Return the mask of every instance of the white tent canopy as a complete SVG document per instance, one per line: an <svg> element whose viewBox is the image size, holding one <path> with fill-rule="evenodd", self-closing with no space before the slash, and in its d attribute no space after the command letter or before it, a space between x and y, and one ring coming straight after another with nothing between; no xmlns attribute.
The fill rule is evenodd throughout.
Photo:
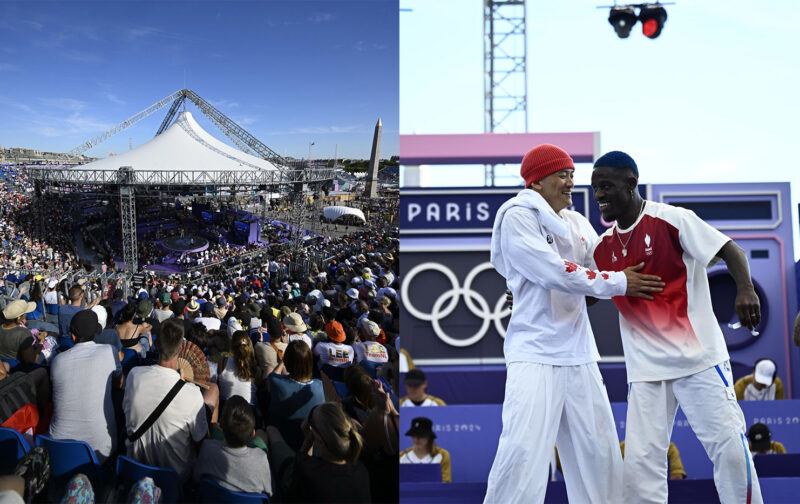
<svg viewBox="0 0 800 504"><path fill-rule="evenodd" d="M327 206L329 207L324 207L323 212L324 217L330 220L335 220L345 215L351 215L356 217L362 221L366 222L365 216L361 210L354 208L343 206Z"/></svg>
<svg viewBox="0 0 800 504"><path fill-rule="evenodd" d="M245 153L218 140L203 129L193 118L191 112L183 111L178 117L162 134L131 150L83 165L74 168L84 170L117 170L123 166L131 166L134 170L161 171L196 171L200 170L219 171L273 171L277 168L271 163L259 157Z"/></svg>

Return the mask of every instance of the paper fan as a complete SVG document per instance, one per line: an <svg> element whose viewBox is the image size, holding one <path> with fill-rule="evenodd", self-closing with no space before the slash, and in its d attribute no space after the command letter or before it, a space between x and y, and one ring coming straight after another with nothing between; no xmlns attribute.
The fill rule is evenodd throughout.
<svg viewBox="0 0 800 504"><path fill-rule="evenodd" d="M207 359L197 345L188 341L184 341L181 350L178 355L178 363L179 369L183 369L185 379L204 388L208 388L210 381L210 372Z"/></svg>

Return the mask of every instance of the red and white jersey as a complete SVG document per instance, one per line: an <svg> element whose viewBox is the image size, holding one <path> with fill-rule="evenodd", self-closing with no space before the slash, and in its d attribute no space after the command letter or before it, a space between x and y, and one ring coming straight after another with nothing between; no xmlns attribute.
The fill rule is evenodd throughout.
<svg viewBox="0 0 800 504"><path fill-rule="evenodd" d="M654 300L622 296L612 297L620 313L620 326L629 382L670 380L694 374L729 359L724 337L713 312L706 269L716 261L716 253L731 239L706 223L690 210L647 200L644 210L635 223L628 229L617 229L616 225L606 231L595 245L591 254L594 263L589 266L604 270L619 270L644 262L645 266L639 273L657 275L666 283L663 292L654 294Z"/></svg>

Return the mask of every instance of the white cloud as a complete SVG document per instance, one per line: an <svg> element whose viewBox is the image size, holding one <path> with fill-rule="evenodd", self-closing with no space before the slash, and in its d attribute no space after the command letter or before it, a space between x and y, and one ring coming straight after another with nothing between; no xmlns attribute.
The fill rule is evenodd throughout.
<svg viewBox="0 0 800 504"><path fill-rule="evenodd" d="M334 15L330 13L315 13L308 18L309 21L313 23L317 23L330 22L336 19Z"/></svg>
<svg viewBox="0 0 800 504"><path fill-rule="evenodd" d="M67 98L41 98L40 101L47 106L50 107L68 111L79 111L85 109L86 103L77 99Z"/></svg>
<svg viewBox="0 0 800 504"><path fill-rule="evenodd" d="M126 105L126 102L120 99L115 95L109 92L105 93L105 97L111 102L120 105Z"/></svg>

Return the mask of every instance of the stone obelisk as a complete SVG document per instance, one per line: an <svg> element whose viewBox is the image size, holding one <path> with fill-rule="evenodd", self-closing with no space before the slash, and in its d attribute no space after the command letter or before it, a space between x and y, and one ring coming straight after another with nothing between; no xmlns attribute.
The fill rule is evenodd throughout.
<svg viewBox="0 0 800 504"><path fill-rule="evenodd" d="M380 146L382 126L381 120L379 118L375 127L372 149L366 182L365 195L370 198L374 198L377 197L377 187L378 189L377 177L379 165L380 153Z"/></svg>

